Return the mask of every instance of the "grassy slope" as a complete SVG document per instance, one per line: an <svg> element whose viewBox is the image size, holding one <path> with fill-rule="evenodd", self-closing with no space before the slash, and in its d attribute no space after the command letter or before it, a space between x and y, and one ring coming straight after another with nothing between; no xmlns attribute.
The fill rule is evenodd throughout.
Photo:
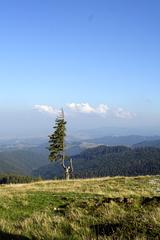
<svg viewBox="0 0 160 240"><path fill-rule="evenodd" d="M24 184L0 186L0 239L35 239L56 240L81 239L85 240L100 239L160 239L160 176L144 177L122 177L93 179L87 180L55 181L46 181L28 184Z"/></svg>

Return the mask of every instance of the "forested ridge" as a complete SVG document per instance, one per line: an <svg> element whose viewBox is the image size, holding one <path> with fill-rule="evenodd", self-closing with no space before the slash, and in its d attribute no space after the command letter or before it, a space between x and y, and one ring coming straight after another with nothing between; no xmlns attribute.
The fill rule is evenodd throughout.
<svg viewBox="0 0 160 240"><path fill-rule="evenodd" d="M118 175L130 176L154 174L160 174L160 149L151 147L136 148L132 148L124 146L117 146L109 147L102 145L95 148L88 149L77 155L73 157L74 173L74 177L83 177L81 178L90 177L115 176ZM38 169L33 171L33 175L37 176L41 176L45 178L50 178L63 177L61 167L56 163L52 163L54 164L49 164Z"/></svg>

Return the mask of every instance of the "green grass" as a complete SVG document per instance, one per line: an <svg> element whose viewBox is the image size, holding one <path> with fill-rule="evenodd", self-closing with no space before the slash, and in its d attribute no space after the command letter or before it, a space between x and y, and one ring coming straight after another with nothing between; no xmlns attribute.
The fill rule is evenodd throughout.
<svg viewBox="0 0 160 240"><path fill-rule="evenodd" d="M61 181L45 181L27 184L7 185L0 186L0 239L19 239L70 240L119 239L152 239L160 239L160 176L146 176L144 177L121 177L79 180Z"/></svg>

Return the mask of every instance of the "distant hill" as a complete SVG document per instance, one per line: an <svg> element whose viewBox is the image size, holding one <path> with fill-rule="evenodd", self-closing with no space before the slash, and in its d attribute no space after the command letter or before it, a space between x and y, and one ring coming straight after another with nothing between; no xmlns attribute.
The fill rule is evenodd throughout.
<svg viewBox="0 0 160 240"><path fill-rule="evenodd" d="M47 143L43 143L38 146L30 147L27 148L26 144L25 146L26 147L22 149L12 148L7 147L7 145L4 145L4 150L1 149L0 156L0 174L6 174L4 173L13 174L31 175L32 171L40 167L48 164L49 163L48 156ZM72 144L67 148L66 153L68 155L76 155L80 153L84 148L77 145Z"/></svg>
<svg viewBox="0 0 160 240"><path fill-rule="evenodd" d="M119 170L115 170L119 161L126 165L128 163L123 163L123 159L124 159L129 162L131 160L131 156L130 156L128 161L125 154L129 151L131 151L131 155L135 153L129 148L133 143L133 148L149 146L156 147L160 147L160 140L157 140L158 136L152 137L147 137L131 135L132 136L115 136L105 137L97 139L93 139L82 141L76 142L72 142L67 143L66 154L73 157L75 162L74 166L75 170L75 174L82 177L87 176L94 175L98 176L109 175L126 174L133 175L129 172L125 173L124 171ZM36 139L32 139L32 141L28 140L17 140L14 145L14 140L5 142L3 147L0 153L0 173L14 173L26 175L31 175L31 174L44 176L48 178L55 176L63 176L63 170L59 166L59 164L52 164L48 166L48 158L47 141L43 139L36 142ZM123 149L129 149L124 151L124 155L119 153L116 154L111 151L115 148L108 147L113 145L125 145L129 147ZM95 149L101 149L101 144L107 145L109 150L111 153L107 153L107 158L100 152L95 154ZM90 162L83 154L87 151L90 155ZM115 160L115 168L111 168ZM152 173L152 170L145 171L148 172ZM152 160L153 159L151 154L150 156ZM102 173L101 166L104 172ZM141 141L146 139L148 141ZM146 172L140 171L144 174ZM137 144L140 140L141 143ZM99 172L97 174L97 168ZM2 147L3 142L1 142ZM118 159L116 163L116 158ZM143 154L143 158L145 157ZM108 166L110 166L109 170ZM117 169L121 169L121 167Z"/></svg>
<svg viewBox="0 0 160 240"><path fill-rule="evenodd" d="M107 136L125 136L134 135L147 136L160 135L159 129L155 128L134 128L121 127L117 127L107 126L109 127L104 127L89 129L83 129L76 131L72 132L72 139L83 140L90 139L101 138Z"/></svg>
<svg viewBox="0 0 160 240"><path fill-rule="evenodd" d="M149 141L144 141L133 145L133 148L142 147L153 147L160 148L160 138L159 140Z"/></svg>
<svg viewBox="0 0 160 240"><path fill-rule="evenodd" d="M0 156L0 173L19 174L27 175L31 175L31 174L33 170L45 165L49 163L48 156L47 143L43 143L38 146L30 147L27 148L26 144L24 148L20 149L16 147L13 148L6 145L4 145L4 150L1 149ZM66 150L66 154L69 155L76 155L78 154L86 148L84 148L75 144L71 144Z"/></svg>
<svg viewBox="0 0 160 240"><path fill-rule="evenodd" d="M160 174L160 149L149 147L141 148L137 148L133 149L129 147L121 146L109 147L102 145L95 148L90 148L75 156L73 156L74 171L75 177L93 177L112 176L121 175L128 176L137 175ZM41 176L45 178L49 178L62 177L63 175L63 170L61 166L57 163L53 163L39 168L33 171L33 176Z"/></svg>
<svg viewBox="0 0 160 240"><path fill-rule="evenodd" d="M10 139L0 139L0 152L4 151L17 150L22 150L30 148L37 147L45 143L46 141L47 143L47 139L45 138L18 138L12 139L12 138Z"/></svg>
<svg viewBox="0 0 160 240"><path fill-rule="evenodd" d="M45 152L36 152L29 150L12 150L14 151L10 151L0 152L0 173L14 173L19 174L30 175L33 170L39 167L48 163L48 158Z"/></svg>
<svg viewBox="0 0 160 240"><path fill-rule="evenodd" d="M160 137L158 136L146 136L134 135L131 135L127 136L107 136L100 138L91 139L84 141L87 142L98 144L102 144L110 146L120 145L131 146L138 143L145 141L153 141L160 140Z"/></svg>

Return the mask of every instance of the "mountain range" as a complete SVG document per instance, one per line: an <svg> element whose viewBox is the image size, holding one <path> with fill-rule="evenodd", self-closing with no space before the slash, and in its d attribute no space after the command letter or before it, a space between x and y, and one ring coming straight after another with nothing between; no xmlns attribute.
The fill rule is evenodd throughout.
<svg viewBox="0 0 160 240"><path fill-rule="evenodd" d="M108 136L100 138L67 142L66 154L73 157L74 162L75 174L76 177L94 176L116 175L121 174L125 175L136 174L149 174L154 173L152 163L155 159L155 168L157 173L160 173L160 171L157 172L158 166L158 158L160 154L158 149L154 148L160 148L160 137L156 136L149 137L134 135L129 136ZM46 139L38 139L40 140L32 139L31 141L22 139L15 142L14 140L0 141L0 173L13 173L38 176L40 175L45 178L62 177L63 173L63 170L58 163L53 163L49 164L48 157L47 143ZM141 167L135 167L137 170L132 167L139 162L141 163ZM115 152L116 147L122 151ZM125 165L125 170L121 168ZM134 162L131 168L131 162ZM101 145L105 145L102 149ZM146 164L146 169L143 165ZM130 173L129 167L131 171Z"/></svg>
<svg viewBox="0 0 160 240"><path fill-rule="evenodd" d="M101 145L97 147L85 150L79 154L72 157L74 167L75 177L81 177L83 178L109 176L124 175L122 176L144 175L151 175L160 174L160 149L152 147L134 148L127 147L121 146L108 147L104 145ZM45 166L41 167L33 172L33 176L41 176L44 178L48 178L63 177L63 170L59 163L52 163L54 164L49 164Z"/></svg>

